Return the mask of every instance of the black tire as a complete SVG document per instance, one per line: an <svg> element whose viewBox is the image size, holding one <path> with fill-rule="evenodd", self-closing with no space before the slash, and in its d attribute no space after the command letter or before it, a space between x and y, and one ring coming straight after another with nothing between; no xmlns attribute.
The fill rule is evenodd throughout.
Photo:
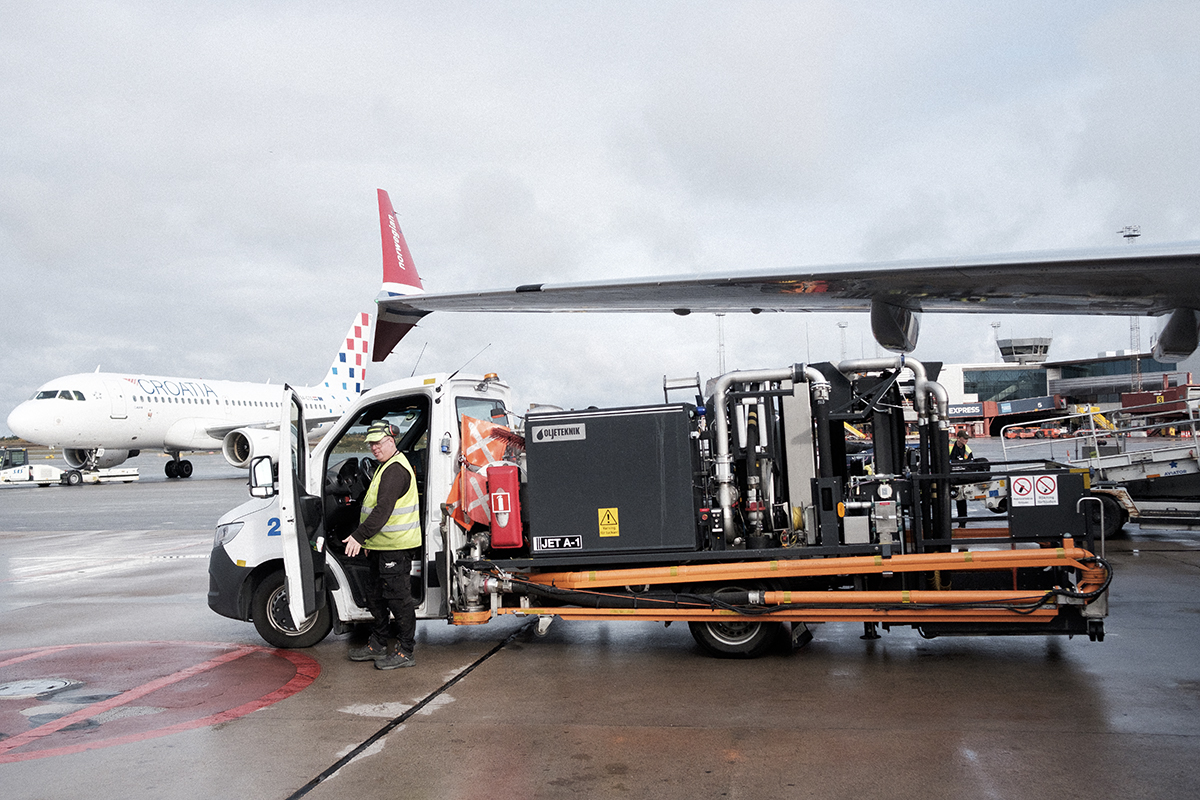
<svg viewBox="0 0 1200 800"><path fill-rule="evenodd" d="M173 460L166 462L164 469L165 474L168 479L173 479L178 477L177 468L177 463Z"/></svg>
<svg viewBox="0 0 1200 800"><path fill-rule="evenodd" d="M252 620L259 635L269 644L275 647L291 649L311 647L324 639L332 629L331 601L327 598L326 603L297 630L287 606L287 596L284 571L278 570L265 577L255 589L251 605Z"/></svg>
<svg viewBox="0 0 1200 800"><path fill-rule="evenodd" d="M1106 539L1118 536L1128 519L1127 514L1120 504L1113 496L1106 494L1095 494L1094 497L1098 498L1103 506L1104 528L1103 534ZM1100 523L1100 511L1094 503L1088 503L1088 513L1093 529L1098 532Z"/></svg>
<svg viewBox="0 0 1200 800"><path fill-rule="evenodd" d="M1104 506L1104 534L1106 539L1118 536L1128 519L1127 513L1117 500L1110 495L1100 495L1101 502Z"/></svg>
<svg viewBox="0 0 1200 800"><path fill-rule="evenodd" d="M776 641L781 629L781 623L777 622L742 618L731 618L708 622L689 622L689 628L695 640L707 654L721 658L756 658L766 653Z"/></svg>
<svg viewBox="0 0 1200 800"><path fill-rule="evenodd" d="M180 478L190 478L193 473L193 466L189 460L183 460L179 462L177 471Z"/></svg>
<svg viewBox="0 0 1200 800"><path fill-rule="evenodd" d="M76 470L69 470L66 474L66 483L70 486L79 486L82 482L82 476L80 472Z"/></svg>

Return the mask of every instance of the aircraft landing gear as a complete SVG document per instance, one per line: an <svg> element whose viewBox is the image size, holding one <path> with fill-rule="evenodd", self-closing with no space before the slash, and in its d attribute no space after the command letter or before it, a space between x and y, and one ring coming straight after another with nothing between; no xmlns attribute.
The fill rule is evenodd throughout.
<svg viewBox="0 0 1200 800"><path fill-rule="evenodd" d="M168 479L181 478L190 478L193 472L193 466L190 461L176 459L170 461L165 464L165 474Z"/></svg>

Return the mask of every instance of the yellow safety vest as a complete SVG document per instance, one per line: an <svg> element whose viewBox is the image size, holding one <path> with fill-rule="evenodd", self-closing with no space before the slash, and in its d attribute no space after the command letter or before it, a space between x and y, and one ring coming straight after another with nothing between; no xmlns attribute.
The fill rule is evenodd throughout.
<svg viewBox="0 0 1200 800"><path fill-rule="evenodd" d="M408 490L398 499L391 515L380 532L366 541L363 546L372 550L399 550L419 547L421 543L418 490L415 474L405 456L399 452L377 468L362 503L360 518L360 524L365 521L377 505L379 486L383 472L391 464L398 463L408 472L410 480Z"/></svg>

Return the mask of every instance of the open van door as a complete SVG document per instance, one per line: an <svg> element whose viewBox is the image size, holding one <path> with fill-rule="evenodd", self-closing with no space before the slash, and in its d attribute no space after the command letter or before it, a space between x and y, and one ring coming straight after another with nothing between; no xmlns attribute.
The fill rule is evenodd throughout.
<svg viewBox="0 0 1200 800"><path fill-rule="evenodd" d="M289 609L294 625L298 628L324 605L323 576L325 542L320 499L309 496L305 491L309 452L302 400L289 385L283 388L278 473L278 497L283 554Z"/></svg>

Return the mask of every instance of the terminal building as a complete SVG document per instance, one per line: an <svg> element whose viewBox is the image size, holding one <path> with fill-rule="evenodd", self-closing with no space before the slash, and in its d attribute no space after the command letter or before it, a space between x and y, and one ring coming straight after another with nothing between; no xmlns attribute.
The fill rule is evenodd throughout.
<svg viewBox="0 0 1200 800"><path fill-rule="evenodd" d="M1051 338L997 339L1002 363L944 365L938 378L949 394L951 422L976 436L997 436L1004 425L1019 424L1072 411L1072 406L1085 405L1104 412L1121 407L1123 394L1191 384L1191 372L1180 372L1177 363L1158 362L1150 354L1125 351L1102 353L1091 359L1055 362L1048 359Z"/></svg>

